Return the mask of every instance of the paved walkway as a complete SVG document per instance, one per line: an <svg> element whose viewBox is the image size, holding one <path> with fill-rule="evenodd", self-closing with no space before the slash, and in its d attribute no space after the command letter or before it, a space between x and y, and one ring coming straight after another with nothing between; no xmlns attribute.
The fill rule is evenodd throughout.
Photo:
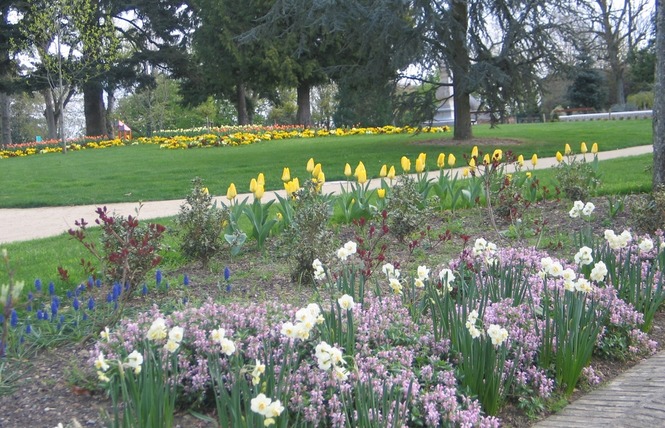
<svg viewBox="0 0 665 428"><path fill-rule="evenodd" d="M568 406L559 413L536 424L537 428L581 427L585 428L628 427L665 427L665 350L653 357L640 363L611 382L584 396ZM0 209L0 243L36 239L60 234L74 226L74 220L84 218L92 224L95 217L94 211L98 205L55 207L28 209ZM140 217L144 219L172 216L177 213L184 200L145 202L141 208ZM652 146L642 146L599 153L599 158L603 160L652 153ZM107 204L109 209L123 215L135 214L138 203ZM552 158L538 160L537 169L548 168L556 164L556 160ZM324 192L338 192L341 183L326 183ZM379 186L379 180L372 180L372 186ZM274 197L274 192L268 192L265 198ZM252 195L238 195L242 198Z"/></svg>
<svg viewBox="0 0 665 428"><path fill-rule="evenodd" d="M30 240L58 235L74 227L74 220L84 219L90 224L94 224L96 208L103 205L120 215L135 215L139 205L138 201L133 203L119 203L58 207L48 207L24 209L0 209L0 244L10 242ZM140 219L151 219L176 215L185 199L177 200L143 202L140 212ZM639 146L626 149L599 152L599 159L603 160L649 153L653 151L652 146ZM324 185L324 193L338 193L343 182L329 182ZM556 165L556 160L552 158L539 159L536 169L545 169ZM380 180L371 180L371 186L375 188L380 186ZM264 197L264 201L274 197L274 192L270 191ZM252 198L251 194L237 195L241 200L247 197ZM219 197L217 203L227 203L226 198ZM284 195L284 190L276 193ZM526 163L530 166L529 159ZM457 168L460 173L462 168Z"/></svg>

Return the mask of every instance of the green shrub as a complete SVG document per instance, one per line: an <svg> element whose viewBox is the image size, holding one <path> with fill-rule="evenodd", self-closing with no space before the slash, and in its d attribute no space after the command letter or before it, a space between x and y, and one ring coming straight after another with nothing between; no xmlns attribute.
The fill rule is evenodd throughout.
<svg viewBox="0 0 665 428"><path fill-rule="evenodd" d="M417 184L414 180L407 176L400 176L387 198L386 208L390 230L400 242L404 242L407 237L419 229L423 216L428 214L429 209L426 204L426 200L418 190Z"/></svg>

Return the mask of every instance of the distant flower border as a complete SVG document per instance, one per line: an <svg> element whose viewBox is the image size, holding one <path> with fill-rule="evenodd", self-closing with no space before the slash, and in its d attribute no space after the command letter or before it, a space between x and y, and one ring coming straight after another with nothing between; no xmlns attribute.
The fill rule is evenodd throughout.
<svg viewBox="0 0 665 428"><path fill-rule="evenodd" d="M333 130L319 129L306 129L299 127L286 127L274 126L264 127L256 126L212 128L198 128L186 130L174 130L164 131L153 137L140 137L132 140L108 139L101 137L87 137L67 141L67 150L75 151L89 149L96 149L128 145L145 144L157 145L161 148L170 149L185 149L205 147L236 146L247 145L265 141L299 138L330 137L340 137L354 135L381 135L404 134L420 132L427 133L442 133L451 131L449 127L428 127L419 129L414 127L398 127L389 125L381 127L353 128L338 128ZM6 149L0 151L0 159L50 153L62 153L62 146L58 140L49 140L42 142L33 142L11 145Z"/></svg>

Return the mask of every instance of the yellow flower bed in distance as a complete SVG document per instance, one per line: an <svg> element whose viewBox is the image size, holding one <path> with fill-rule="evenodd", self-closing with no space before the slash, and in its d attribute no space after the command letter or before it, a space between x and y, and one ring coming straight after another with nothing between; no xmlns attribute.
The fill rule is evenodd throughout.
<svg viewBox="0 0 665 428"><path fill-rule="evenodd" d="M355 128L338 128L333 130L319 129L305 129L298 127L271 126L267 127L257 126L213 128L209 129L202 128L164 131L159 135L151 137L141 137L131 140L112 139L106 140L100 137L75 139L67 142L67 149L74 151L89 149L97 149L117 146L143 144L157 145L161 148L173 150L208 147L233 146L247 145L263 141L280 140L293 138L342 137L352 135L376 135L405 134L418 132L431 133L441 133L450 131L450 127L429 127L420 129L413 127L398 127L389 125L381 127ZM62 147L58 141L46 141L15 144L6 149L0 151L0 159L48 153L62 153Z"/></svg>

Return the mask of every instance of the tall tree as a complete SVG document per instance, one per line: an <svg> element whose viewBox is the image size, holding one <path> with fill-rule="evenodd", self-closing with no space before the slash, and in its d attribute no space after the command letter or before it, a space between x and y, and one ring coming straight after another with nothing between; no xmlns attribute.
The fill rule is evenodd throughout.
<svg viewBox="0 0 665 428"><path fill-rule="evenodd" d="M654 89L653 128L654 166L653 186L665 185L665 8L662 1L657 3L656 9L656 42L655 46L656 54L656 69Z"/></svg>
<svg viewBox="0 0 665 428"><path fill-rule="evenodd" d="M588 40L597 52L598 59L606 63L608 68L610 92L609 97L610 104L625 104L625 79L626 67L629 53L634 51L645 41L651 29L650 24L650 0L583 0L580 8L577 12L577 20L579 24L581 33L586 33L590 36Z"/></svg>

